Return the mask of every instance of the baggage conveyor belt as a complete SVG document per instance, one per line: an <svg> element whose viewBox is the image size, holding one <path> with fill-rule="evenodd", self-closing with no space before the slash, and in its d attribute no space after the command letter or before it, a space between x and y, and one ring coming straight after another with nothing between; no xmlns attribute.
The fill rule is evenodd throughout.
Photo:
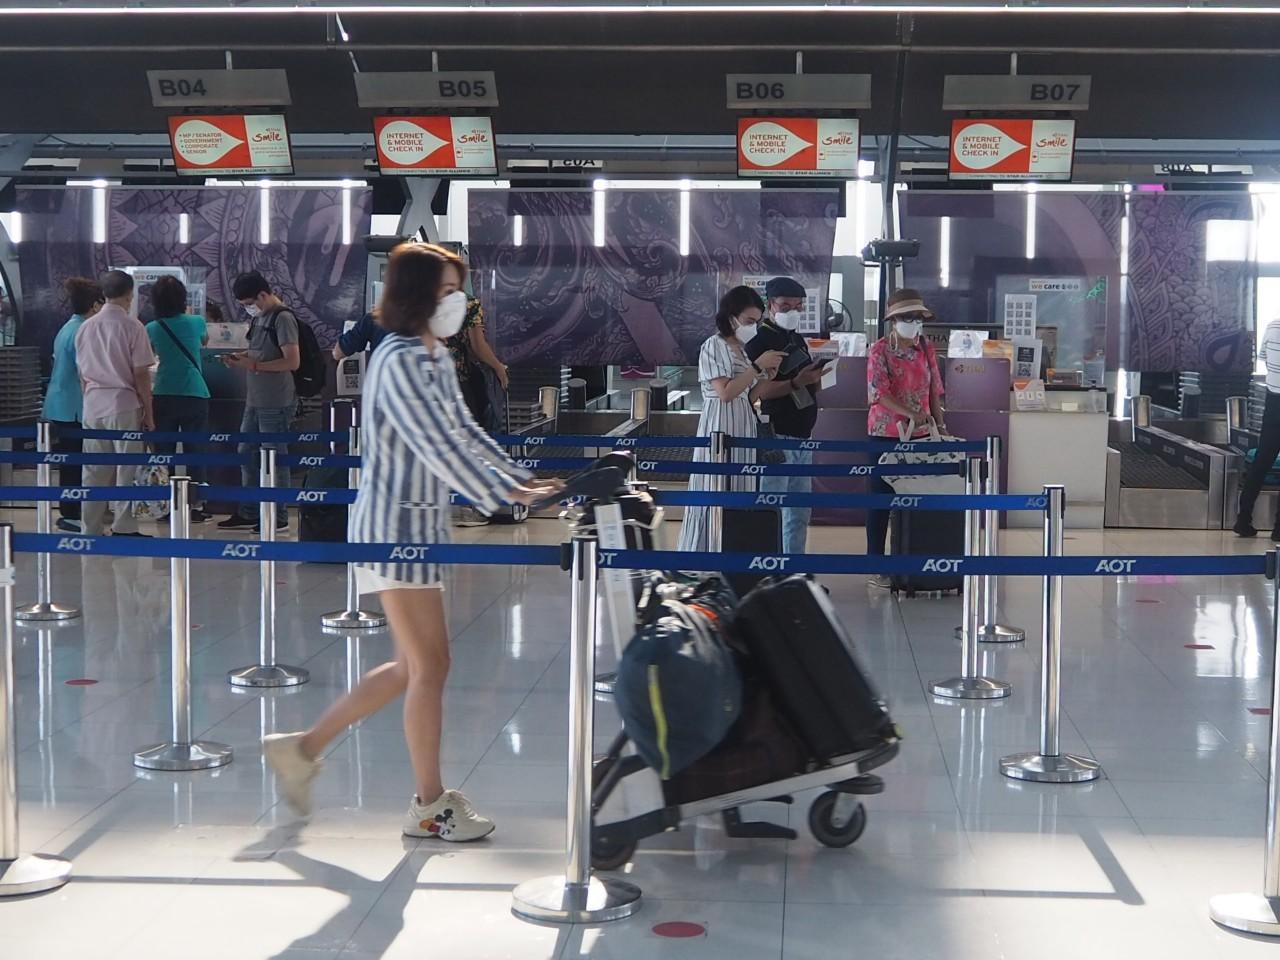
<svg viewBox="0 0 1280 960"><path fill-rule="evenodd" d="M1227 451L1184 438L1156 427L1140 428L1133 441L1113 440L1109 445L1107 463L1105 525L1111 527L1166 529L1219 529L1223 528L1224 496L1234 496L1237 456Z"/></svg>

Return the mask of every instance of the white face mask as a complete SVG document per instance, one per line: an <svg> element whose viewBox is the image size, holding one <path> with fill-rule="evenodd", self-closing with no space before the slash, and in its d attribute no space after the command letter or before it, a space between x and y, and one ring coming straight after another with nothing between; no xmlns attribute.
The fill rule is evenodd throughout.
<svg viewBox="0 0 1280 960"><path fill-rule="evenodd" d="M439 302L436 310L429 322L429 330L435 338L446 339L458 333L464 323L467 305L466 295L461 291L454 291Z"/></svg>
<svg viewBox="0 0 1280 960"><path fill-rule="evenodd" d="M773 315L773 322L782 329L794 332L799 328L803 315L800 311L795 310L791 311L784 311L778 312Z"/></svg>
<svg viewBox="0 0 1280 960"><path fill-rule="evenodd" d="M255 319L262 315L262 309L256 304L250 304L248 305L242 305L248 316Z"/></svg>
<svg viewBox="0 0 1280 960"><path fill-rule="evenodd" d="M735 337L743 344L745 344L755 337L758 329L758 325L753 323L739 325L735 330Z"/></svg>
<svg viewBox="0 0 1280 960"><path fill-rule="evenodd" d="M916 339L922 331L923 323L918 320L897 320L895 323L895 330L899 337L911 340Z"/></svg>

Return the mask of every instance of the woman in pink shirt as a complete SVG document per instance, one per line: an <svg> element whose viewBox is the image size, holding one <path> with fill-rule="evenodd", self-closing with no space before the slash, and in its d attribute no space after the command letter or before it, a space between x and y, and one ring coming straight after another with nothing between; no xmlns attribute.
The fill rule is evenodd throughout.
<svg viewBox="0 0 1280 960"><path fill-rule="evenodd" d="M921 334L923 322L934 317L916 290L905 288L894 292L888 299L885 320L892 324L890 332L871 346L868 355L868 436L896 441L902 438L901 432L914 422L912 437L928 436L932 426L944 431L943 388L934 347ZM868 555L885 554L889 511L868 511L867 527ZM883 478L875 477L871 483L871 493L892 494L893 490ZM870 582L875 586L888 587L888 578L876 577Z"/></svg>

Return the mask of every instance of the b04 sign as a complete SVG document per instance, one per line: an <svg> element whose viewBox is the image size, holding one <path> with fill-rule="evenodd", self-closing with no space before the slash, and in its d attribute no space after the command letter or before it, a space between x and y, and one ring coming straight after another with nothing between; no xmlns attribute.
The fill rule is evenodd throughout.
<svg viewBox="0 0 1280 960"><path fill-rule="evenodd" d="M169 130L176 171L179 175L204 176L211 174L236 175L287 175L293 173L289 135L284 117L279 115L233 115L223 116L200 115L169 117Z"/></svg>

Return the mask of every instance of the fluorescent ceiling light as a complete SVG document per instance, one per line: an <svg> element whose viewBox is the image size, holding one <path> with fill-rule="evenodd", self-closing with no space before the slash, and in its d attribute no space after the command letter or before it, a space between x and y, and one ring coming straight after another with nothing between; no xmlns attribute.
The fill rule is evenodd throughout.
<svg viewBox="0 0 1280 960"><path fill-rule="evenodd" d="M343 181L342 198L342 245L350 245L352 241L352 181Z"/></svg>
<svg viewBox="0 0 1280 960"><path fill-rule="evenodd" d="M270 244L270 212L269 181L260 181L259 187L260 191L259 196L260 200L259 207L259 243L265 246Z"/></svg>
<svg viewBox="0 0 1280 960"><path fill-rule="evenodd" d="M97 244L105 244L107 240L107 202L105 181L96 181L99 185L94 187L92 193L92 216L93 242Z"/></svg>
<svg viewBox="0 0 1280 960"><path fill-rule="evenodd" d="M81 5L43 6L35 5L0 8L0 16L149 15L292 15L307 14L331 16L335 14L369 15L444 14L489 15L550 14L588 15L613 14L791 14L804 13L834 15L883 14L950 14L989 15L999 13L1028 17L1045 13L1080 15L1274 15L1280 13L1280 5L1261 6L1231 5L1216 6L1196 0L1103 6L1083 0L1050 0L1031 6L1004 2L914 3L855 3L836 5L828 3L723 3L705 2L669 5L657 2L584 3L532 3L432 2L375 4L342 2L303 4L295 2L260 2L251 6L228 3L197 5L160 4L142 8L131 3L93 4L81 0ZM75 4L77 0L63 0L63 4Z"/></svg>
<svg viewBox="0 0 1280 960"><path fill-rule="evenodd" d="M513 245L517 247L523 246L524 240L524 219L522 215L517 214L513 216Z"/></svg>
<svg viewBox="0 0 1280 960"><path fill-rule="evenodd" d="M679 251L682 256L688 256L690 251L691 194L688 180L680 183L679 208Z"/></svg>
<svg viewBox="0 0 1280 960"><path fill-rule="evenodd" d="M1035 184L1028 184L1026 196L1025 256L1028 260L1036 258L1036 227L1037 213Z"/></svg>
<svg viewBox="0 0 1280 960"><path fill-rule="evenodd" d="M939 256L939 281L941 287L949 287L950 281L951 233L951 217L944 216L940 218Z"/></svg>
<svg viewBox="0 0 1280 960"><path fill-rule="evenodd" d="M597 179L593 185L593 241L595 247L604 247L606 242L605 219L605 203L608 184L604 179Z"/></svg>
<svg viewBox="0 0 1280 960"><path fill-rule="evenodd" d="M0 227L4 228L8 235L10 242L16 245L22 242L23 225L22 222L22 214L17 211L6 213L0 213Z"/></svg>
<svg viewBox="0 0 1280 960"><path fill-rule="evenodd" d="M179 214L178 233L178 242L184 245L190 243L190 215L184 212Z"/></svg>

